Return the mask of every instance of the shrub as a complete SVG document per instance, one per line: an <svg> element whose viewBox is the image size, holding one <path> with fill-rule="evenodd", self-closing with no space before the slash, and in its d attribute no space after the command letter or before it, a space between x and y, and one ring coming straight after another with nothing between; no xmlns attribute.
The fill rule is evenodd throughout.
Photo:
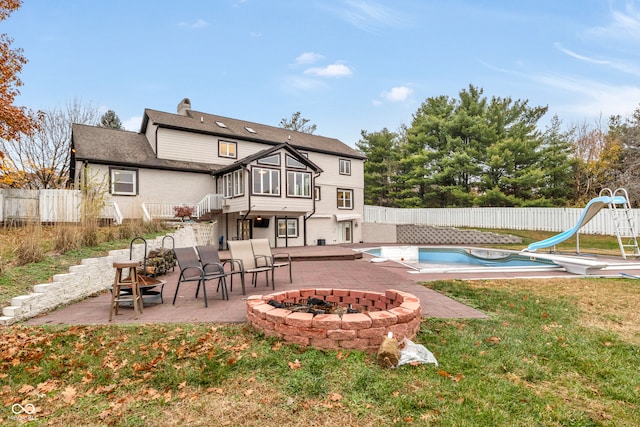
<svg viewBox="0 0 640 427"><path fill-rule="evenodd" d="M22 234L15 247L14 251L15 261L17 265L25 265L30 263L42 261L45 257L45 251L42 245L43 239L42 225L38 222L30 223L25 226Z"/></svg>
<svg viewBox="0 0 640 427"><path fill-rule="evenodd" d="M190 206L183 205L183 206L173 206L174 216L181 219L190 218L192 217L194 210L194 208Z"/></svg>

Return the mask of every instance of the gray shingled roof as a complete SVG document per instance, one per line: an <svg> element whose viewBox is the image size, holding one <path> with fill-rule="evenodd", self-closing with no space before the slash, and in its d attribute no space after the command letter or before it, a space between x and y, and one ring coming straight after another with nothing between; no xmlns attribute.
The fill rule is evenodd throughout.
<svg viewBox="0 0 640 427"><path fill-rule="evenodd" d="M362 153L354 149L337 139L320 136L231 118L199 112L192 110L187 110L187 115L172 114L149 109L145 109L145 115L143 120L141 132L145 132L149 120L155 124L166 127L187 130L237 139L242 139L277 145L286 142L296 149L304 151L313 151L339 155L352 158L362 159L366 158ZM247 132L246 127L253 129L255 133ZM223 123L226 127L219 126L216 122Z"/></svg>
<svg viewBox="0 0 640 427"><path fill-rule="evenodd" d="M152 149L144 134L127 131L77 124L72 124L72 147L75 151L74 156L76 160L104 164L139 167L144 166L159 169L179 170L197 172L210 172L220 169L223 165L218 165L163 159L158 159Z"/></svg>

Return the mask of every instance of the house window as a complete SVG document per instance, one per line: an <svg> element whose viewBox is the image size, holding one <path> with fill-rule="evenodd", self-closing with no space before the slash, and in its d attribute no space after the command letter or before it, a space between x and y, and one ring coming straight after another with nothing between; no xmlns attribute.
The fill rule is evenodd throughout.
<svg viewBox="0 0 640 427"><path fill-rule="evenodd" d="M241 169L233 172L233 195L235 196L239 196L244 194L244 171Z"/></svg>
<svg viewBox="0 0 640 427"><path fill-rule="evenodd" d="M311 174L307 172L301 172L287 171L287 196L296 197L311 197Z"/></svg>
<svg viewBox="0 0 640 427"><path fill-rule="evenodd" d="M338 209L353 209L353 190L341 189L337 189L337 205Z"/></svg>
<svg viewBox="0 0 640 427"><path fill-rule="evenodd" d="M344 175L351 175L351 164L350 160L344 159L340 159L339 162L339 174Z"/></svg>
<svg viewBox="0 0 640 427"><path fill-rule="evenodd" d="M137 170L119 169L111 169L110 172L111 190L111 194L118 195L137 195Z"/></svg>
<svg viewBox="0 0 640 427"><path fill-rule="evenodd" d="M244 193L244 177L243 170L241 169L233 172L223 175L223 189L224 197L228 198L243 195Z"/></svg>
<svg viewBox="0 0 640 427"><path fill-rule="evenodd" d="M306 167L303 163L292 157L288 155L286 157L286 166L292 168L305 169Z"/></svg>
<svg viewBox="0 0 640 427"><path fill-rule="evenodd" d="M319 186L315 186L314 189L314 200L318 201L321 200L321 190Z"/></svg>
<svg viewBox="0 0 640 427"><path fill-rule="evenodd" d="M230 173L223 175L223 189L224 197L228 198L233 196L233 175Z"/></svg>
<svg viewBox="0 0 640 427"><path fill-rule="evenodd" d="M234 142L219 140L219 157L235 158L237 157L236 148L236 143Z"/></svg>
<svg viewBox="0 0 640 427"><path fill-rule="evenodd" d="M261 167L254 167L252 170L253 190L253 194L260 195L280 195L280 170L263 168Z"/></svg>
<svg viewBox="0 0 640 427"><path fill-rule="evenodd" d="M280 156L279 154L276 154L262 158L257 161L260 164L276 166L280 166Z"/></svg>
<svg viewBox="0 0 640 427"><path fill-rule="evenodd" d="M298 238L298 218L279 218L277 221L278 238Z"/></svg>

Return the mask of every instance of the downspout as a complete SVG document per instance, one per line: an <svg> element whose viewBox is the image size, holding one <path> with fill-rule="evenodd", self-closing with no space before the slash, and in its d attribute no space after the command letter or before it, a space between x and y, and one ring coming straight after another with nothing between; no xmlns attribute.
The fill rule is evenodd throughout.
<svg viewBox="0 0 640 427"><path fill-rule="evenodd" d="M248 181L249 185L248 189L249 189L246 193L248 194L248 210L245 214L241 219L242 223L243 221L243 224L249 214L251 213L252 207L251 193L250 189L254 188L252 186L252 177L250 173L247 173L248 177ZM243 170L248 171L248 169L245 164L244 166L243 164Z"/></svg>

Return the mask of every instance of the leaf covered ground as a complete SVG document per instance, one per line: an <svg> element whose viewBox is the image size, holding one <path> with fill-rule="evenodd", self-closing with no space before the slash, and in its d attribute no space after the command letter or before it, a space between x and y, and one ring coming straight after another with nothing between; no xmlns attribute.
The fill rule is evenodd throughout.
<svg viewBox="0 0 640 427"><path fill-rule="evenodd" d="M179 426L183 425L328 426L432 425L439 426L508 425L520 426L603 425L632 426L640 424L640 346L637 308L640 304L640 281L617 279L462 281L432 282L428 286L488 313L488 320L424 319L416 341L433 351L440 365L419 365L388 369L377 366L374 355L353 351L322 351L286 345L258 334L241 325L181 324L131 326L7 327L0 338L0 397L4 409L0 414L0 424L49 425ZM34 406L33 414L11 412L14 404Z"/></svg>

